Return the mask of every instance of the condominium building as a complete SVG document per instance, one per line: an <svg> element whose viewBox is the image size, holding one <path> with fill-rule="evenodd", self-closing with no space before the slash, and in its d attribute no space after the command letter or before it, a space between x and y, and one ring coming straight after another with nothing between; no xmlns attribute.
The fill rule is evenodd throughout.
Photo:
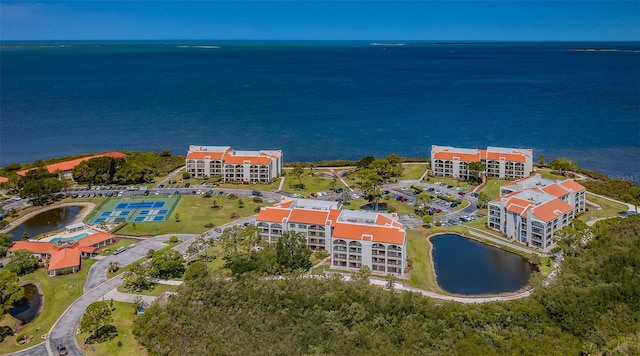
<svg viewBox="0 0 640 356"><path fill-rule="evenodd" d="M221 176L224 182L263 183L269 183L281 174L283 170L282 152L277 150L241 151L235 150L227 146L197 146L191 145L187 154L186 163L186 170L193 177L202 177Z"/></svg>
<svg viewBox="0 0 640 356"><path fill-rule="evenodd" d="M525 149L494 147L487 147L487 149L475 149L457 148L445 146L439 146L433 145L431 152L431 165L432 171L435 176L439 176L452 177L458 179L468 179L480 172L469 171L469 163L474 162L481 162L485 167L484 173L487 177L505 179L516 179L525 177L531 174L533 167L532 157L533 153L531 149Z"/></svg>
<svg viewBox="0 0 640 356"><path fill-rule="evenodd" d="M523 244L547 251L555 246L553 239L555 232L567 226L578 214L586 209L586 189L578 183L570 179L559 181L542 178L539 174L521 179L501 187L500 196L488 203L488 227L498 231Z"/></svg>
<svg viewBox="0 0 640 356"><path fill-rule="evenodd" d="M402 224L398 222L398 214L388 214L350 210L343 210L340 202L304 199L295 199L283 197L281 201L272 207L262 208L256 219L261 237L270 242L276 242L283 232L294 231L302 233L307 238L307 246L312 250L327 250L330 254L332 268L351 270L357 270L364 265L368 266L373 273L403 275L406 264L406 233Z"/></svg>

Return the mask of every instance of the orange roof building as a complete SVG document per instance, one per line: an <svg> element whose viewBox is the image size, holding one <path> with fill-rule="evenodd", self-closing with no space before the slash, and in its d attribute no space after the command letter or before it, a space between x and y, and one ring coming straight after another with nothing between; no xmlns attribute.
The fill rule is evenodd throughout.
<svg viewBox="0 0 640 356"><path fill-rule="evenodd" d="M221 176L225 182L260 183L269 183L281 174L283 169L282 152L278 150L238 151L228 146L199 146L191 145L187 154L186 161L186 169L193 177L212 176Z"/></svg>
<svg viewBox="0 0 640 356"><path fill-rule="evenodd" d="M62 172L67 176L71 174L73 169L81 163L89 160L95 158L103 157L120 158L126 158L125 154L118 152L108 152L106 153L84 157L68 161L61 162L44 166L51 173L58 171ZM17 172L18 175L24 176L30 169L22 170Z"/></svg>
<svg viewBox="0 0 640 356"><path fill-rule="evenodd" d="M115 242L115 236L105 232L99 232L75 241L72 239L63 239L55 243L27 240L29 241L16 241L7 250L10 255L20 250L26 250L43 260L48 260L48 265L47 269L50 276L55 276L61 274L74 273L80 270L81 266L81 255L92 256L99 248Z"/></svg>
<svg viewBox="0 0 640 356"><path fill-rule="evenodd" d="M357 270L364 265L368 266L374 273L403 275L406 264L406 233L396 214L388 214L350 210L343 210L340 202L306 199L297 199L282 197L281 201L273 206L261 209L255 221L262 238L270 242L276 242L283 232L295 231L303 234L307 240L307 246L313 250L329 250L332 267L350 270Z"/></svg>
<svg viewBox="0 0 640 356"><path fill-rule="evenodd" d="M484 166L484 173L487 177L491 177L503 179L512 179L524 177L530 175L533 168L533 163L532 159L533 153L531 149L506 148L498 147L487 147L487 149L475 149L457 148L446 146L441 146L433 145L431 151L431 163L432 171L435 176L444 176L463 179L469 179L481 173L476 171L470 170L469 163L476 162L481 162Z"/></svg>
<svg viewBox="0 0 640 356"><path fill-rule="evenodd" d="M543 178L539 174L517 180L501 187L501 196L489 202L487 221L488 226L523 244L547 251L555 246L553 238L555 232L570 224L576 216L586 210L586 189L578 183L572 180L556 181Z"/></svg>

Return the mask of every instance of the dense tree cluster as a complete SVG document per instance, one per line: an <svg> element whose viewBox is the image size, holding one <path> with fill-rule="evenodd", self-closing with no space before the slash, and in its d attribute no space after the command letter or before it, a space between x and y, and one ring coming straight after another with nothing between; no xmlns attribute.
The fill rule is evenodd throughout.
<svg viewBox="0 0 640 356"><path fill-rule="evenodd" d="M610 354L639 354L640 332L640 218L603 220L593 229L594 235L577 253L567 255L560 275L547 287L539 287L531 297L520 300L472 305L435 301L410 292L394 292L357 282L347 282L330 278L320 280L300 277L272 280L253 278L230 280L218 279L205 274L194 274L168 303L153 306L135 320L133 333L151 353L161 355L247 355L251 354L324 355L401 354L468 355L524 354L548 355L605 353ZM366 277L366 271L362 271L360 280Z"/></svg>
<svg viewBox="0 0 640 356"><path fill-rule="evenodd" d="M391 154L384 158L377 159L371 156L364 157L358 161L356 166L351 173L369 202L373 202L377 204L382 196L382 190L383 184L389 182L393 179L398 177L403 173L402 159L395 154Z"/></svg>
<svg viewBox="0 0 640 356"><path fill-rule="evenodd" d="M19 277L14 273L5 269L0 269L0 317L4 316L8 312L12 309L14 305L24 297L24 288L19 285Z"/></svg>
<svg viewBox="0 0 640 356"><path fill-rule="evenodd" d="M18 250L13 253L9 258L9 262L6 264L5 269L14 273L20 276L27 274L34 271L40 267L40 262L39 258L33 255L33 253L27 250Z"/></svg>

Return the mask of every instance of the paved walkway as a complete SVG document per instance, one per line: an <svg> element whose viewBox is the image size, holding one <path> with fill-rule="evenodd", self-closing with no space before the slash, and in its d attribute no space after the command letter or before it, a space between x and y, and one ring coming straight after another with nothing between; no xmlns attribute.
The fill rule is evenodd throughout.
<svg viewBox="0 0 640 356"><path fill-rule="evenodd" d="M490 236L485 232L479 229L468 226L464 226L469 229L469 233L475 237L485 240L487 240L499 245L511 248L529 254L534 253L542 256L546 256L548 254L538 251L532 250L523 246L509 242L497 237Z"/></svg>
<svg viewBox="0 0 640 356"><path fill-rule="evenodd" d="M158 298L154 296L133 294L131 293L124 293L117 291L117 287L109 291L103 296L103 300L111 300L130 303L135 303L137 299L141 299L146 305L150 305Z"/></svg>

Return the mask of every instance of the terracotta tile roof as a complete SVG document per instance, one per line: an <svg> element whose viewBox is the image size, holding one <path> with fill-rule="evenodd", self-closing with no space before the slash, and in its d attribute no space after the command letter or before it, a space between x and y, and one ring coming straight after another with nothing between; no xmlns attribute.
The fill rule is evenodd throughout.
<svg viewBox="0 0 640 356"><path fill-rule="evenodd" d="M402 245L405 239L405 230L394 227L388 227L376 225L357 224L338 222L335 226L332 237L337 238L353 240L363 240L376 242L387 243Z"/></svg>
<svg viewBox="0 0 640 356"><path fill-rule="evenodd" d="M518 197L511 197L505 204L505 208L509 211L520 215L524 215L528 209L529 208L534 205L533 204L533 203L527 200L516 198Z"/></svg>
<svg viewBox="0 0 640 356"><path fill-rule="evenodd" d="M572 206L557 198L551 200L538 206L533 209L533 214L540 219L545 222L551 221L557 217L569 212L573 210Z"/></svg>
<svg viewBox="0 0 640 356"><path fill-rule="evenodd" d="M289 221L292 222L311 224L320 225L325 225L330 212L324 210L296 209L294 208L290 216Z"/></svg>
<svg viewBox="0 0 640 356"><path fill-rule="evenodd" d="M289 217L291 210L287 209L271 207L262 208L258 214L256 218L257 222L261 221L268 222L283 223L283 220Z"/></svg>
<svg viewBox="0 0 640 356"><path fill-rule="evenodd" d="M4 177L1 177L0 175L0 183L3 183L8 182L8 178Z"/></svg>
<svg viewBox="0 0 640 356"><path fill-rule="evenodd" d="M51 255L55 252L61 249L53 243L49 242L29 241L15 241L12 246L8 248L8 251L13 252L20 250L27 250L33 253L43 254L47 254Z"/></svg>
<svg viewBox="0 0 640 356"><path fill-rule="evenodd" d="M330 222L331 224L331 226L335 226L336 223L342 212L341 210L334 209L330 209L329 211L329 215L327 219L329 224Z"/></svg>
<svg viewBox="0 0 640 356"><path fill-rule="evenodd" d="M79 246L91 246L107 240L114 237L115 236L111 234L106 232L98 232L98 233L87 236L79 240L78 241Z"/></svg>
<svg viewBox="0 0 640 356"><path fill-rule="evenodd" d="M479 154L463 153L446 151L434 152L434 158L444 160L453 160L455 159L468 162L479 162L480 158Z"/></svg>
<svg viewBox="0 0 640 356"><path fill-rule="evenodd" d="M222 160L228 152L229 151L193 151L187 153L187 159L204 159L208 157L208 159L213 160Z"/></svg>
<svg viewBox="0 0 640 356"><path fill-rule="evenodd" d="M567 179L567 180L560 182L561 185L568 189L572 190L576 192L581 192L579 191L585 190L585 187L571 179Z"/></svg>
<svg viewBox="0 0 640 356"><path fill-rule="evenodd" d="M125 154L118 152L107 152L107 153L91 156L81 158L57 163L46 166L47 170L51 173L55 172L56 170L65 171L71 170L81 163L89 160L94 158L103 157L122 158L126 158ZM18 175L25 175L30 169L22 170L17 172Z"/></svg>
<svg viewBox="0 0 640 356"><path fill-rule="evenodd" d="M56 270L66 268L72 267L80 265L80 252L78 248L65 248L52 254L49 262L48 271Z"/></svg>
<svg viewBox="0 0 640 356"><path fill-rule="evenodd" d="M565 188L555 183L544 187L540 189L549 194L553 195L557 197L561 197L566 195L569 193L568 192Z"/></svg>
<svg viewBox="0 0 640 356"><path fill-rule="evenodd" d="M513 162L525 162L525 159L524 155L516 153L510 153L496 152L488 151L486 154L486 159L489 160L500 160L502 159Z"/></svg>
<svg viewBox="0 0 640 356"><path fill-rule="evenodd" d="M243 164L247 162L250 164L263 165L268 165L271 161L270 157L266 156L247 156L233 155L229 155L225 157L225 164Z"/></svg>
<svg viewBox="0 0 640 356"><path fill-rule="evenodd" d="M98 248L89 246L78 246L78 250L84 253L89 253L91 254L98 250Z"/></svg>

